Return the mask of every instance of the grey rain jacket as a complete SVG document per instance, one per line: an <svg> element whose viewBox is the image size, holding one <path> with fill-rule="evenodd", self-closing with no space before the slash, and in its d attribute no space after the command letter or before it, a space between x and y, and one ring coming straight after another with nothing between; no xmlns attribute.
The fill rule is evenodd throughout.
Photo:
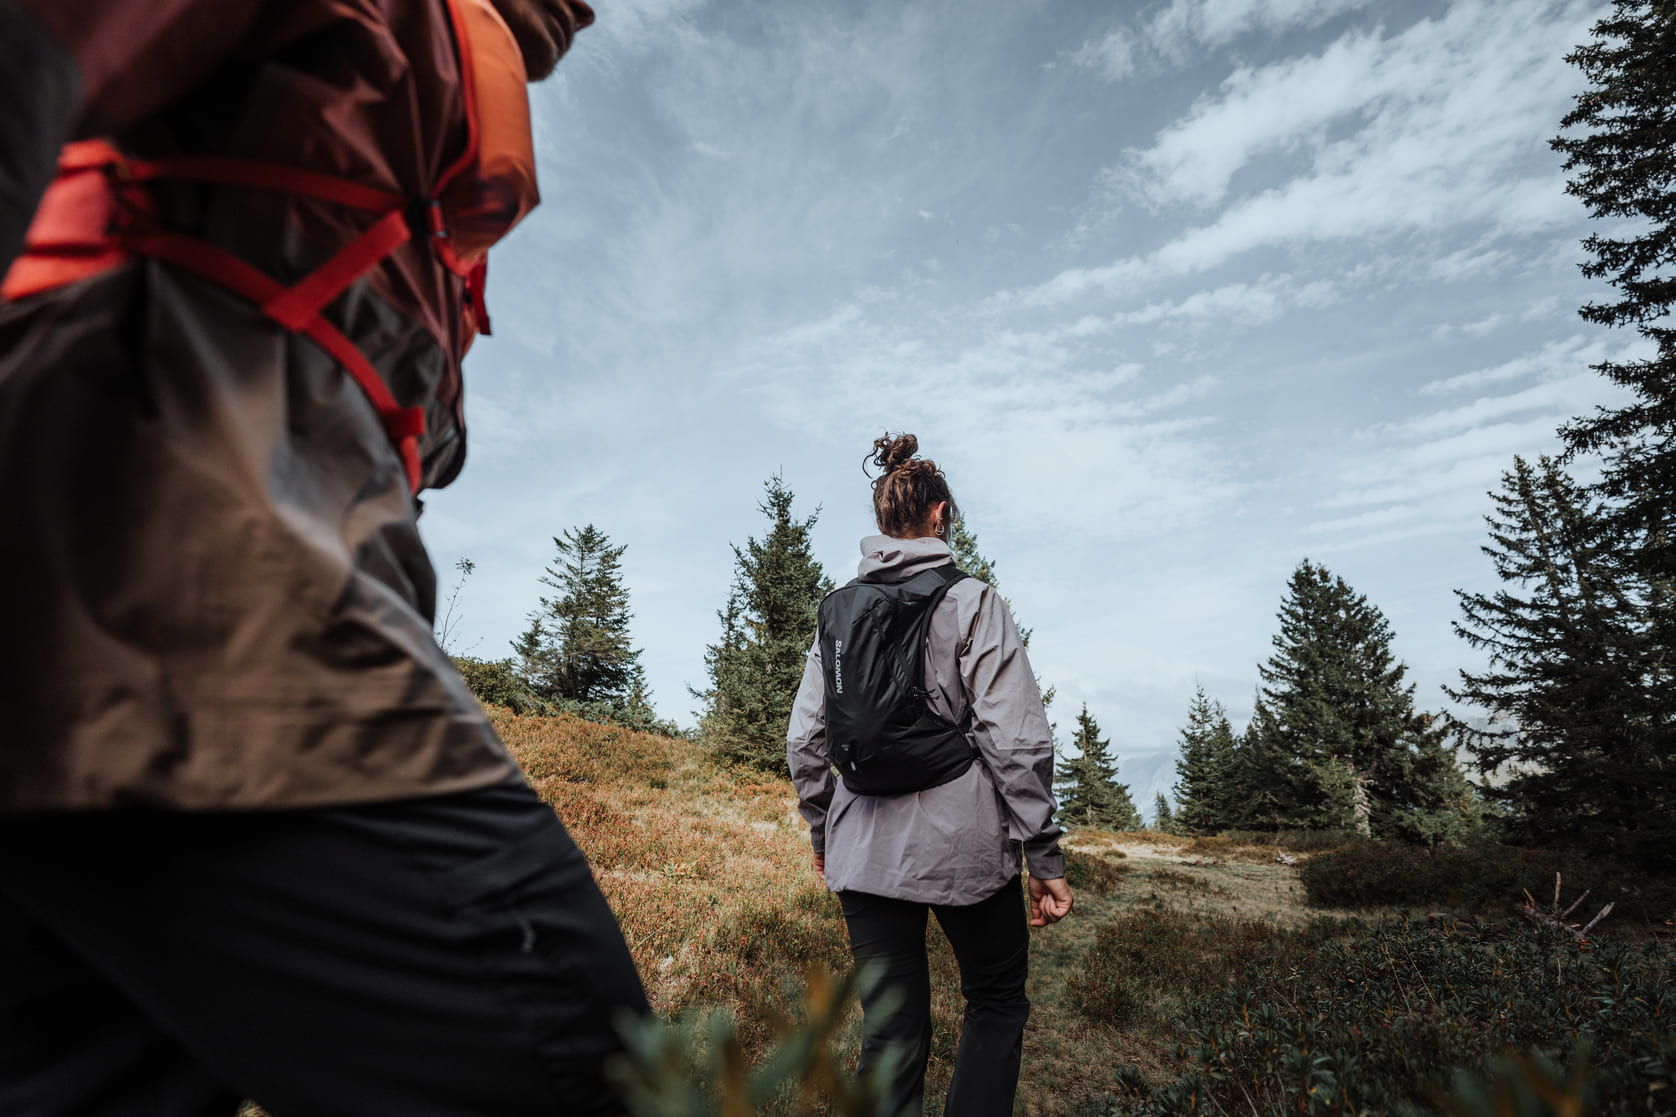
<svg viewBox="0 0 1676 1117"><path fill-rule="evenodd" d="M818 643L810 651L788 729L788 761L815 852L825 854L827 887L933 904L966 905L985 899L1019 873L1021 849L1034 876L1045 880L1064 876L1052 788L1054 749L1040 695L1018 631L1000 594L982 582L966 578L952 586L934 614L927 640L925 677L932 710L958 725L972 703L971 740L980 755L969 770L954 780L928 790L896 796L863 796L846 790L829 763L824 730L824 679ZM879 535L862 539L861 581L896 582L955 560L947 544L932 538L905 540Z"/></svg>

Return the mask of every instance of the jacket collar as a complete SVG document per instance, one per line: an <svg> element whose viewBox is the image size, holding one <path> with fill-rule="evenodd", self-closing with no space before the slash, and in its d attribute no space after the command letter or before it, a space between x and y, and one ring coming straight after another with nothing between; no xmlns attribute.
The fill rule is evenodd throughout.
<svg viewBox="0 0 1676 1117"><path fill-rule="evenodd" d="M954 563L953 552L945 542L937 538L900 539L883 535L872 535L862 539L860 545L862 556L858 568L858 580L865 582L897 582L906 580L926 570Z"/></svg>

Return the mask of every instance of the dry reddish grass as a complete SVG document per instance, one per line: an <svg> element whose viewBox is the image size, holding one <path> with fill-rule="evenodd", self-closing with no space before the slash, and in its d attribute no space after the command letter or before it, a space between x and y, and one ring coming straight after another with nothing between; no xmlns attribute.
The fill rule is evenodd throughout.
<svg viewBox="0 0 1676 1117"><path fill-rule="evenodd" d="M724 767L699 744L608 727L570 717L519 717L499 708L490 712L496 727L539 795L553 805L588 858L623 930L654 1007L665 1015L717 1006L735 1013L748 1048L760 1052L801 1002L801 981L811 963L841 969L850 959L839 903L813 878L807 834L789 781ZM1100 923L1138 906L1163 905L1289 922L1301 904L1294 870L1243 863L1194 868L1180 865L1184 841L1148 832L1116 833L1078 831L1065 844L1086 861L1074 916L1051 929L1033 930L1029 991L1033 1003L1016 1111L1034 1117L1068 1117L1109 1093L1112 1070L1120 1061L1162 1074L1177 1038L1095 1024L1061 1004L1067 976L1083 965ZM926 1112L940 1113L956 1050L963 1005L953 953L933 919L928 934L933 981L934 1037L927 1080ZM859 1046L859 1012L853 1012L839 1049L852 1059Z"/></svg>
<svg viewBox="0 0 1676 1117"><path fill-rule="evenodd" d="M734 1011L749 1044L759 1049L772 1037L775 1021L796 1010L801 976L811 962L838 968L848 963L847 938L837 901L816 883L810 868L808 838L789 782L719 765L701 745L612 729L570 718L519 718L500 711L496 725L538 792L556 807L590 860L620 921L655 1007L665 1014L714 1005ZM1150 832L1076 831L1065 844L1088 862L1079 870L1093 885L1079 891L1076 915L1053 928L1033 931L1030 988L1034 1008L1027 1032L1017 1112L1037 1117L1059 1117L1076 1112L1109 1093L1112 1070L1120 1061L1162 1074L1178 1039L1093 1024L1061 1004L1066 976L1080 967L1101 922L1144 905L1292 923L1303 915L1296 870L1238 856L1225 865L1185 866L1188 841ZM927 1112L940 1112L958 1042L963 1003L953 954L933 919L928 934L933 980L934 1037L927 1083ZM853 1018L844 1043L853 1054L859 1041L859 1022Z"/></svg>

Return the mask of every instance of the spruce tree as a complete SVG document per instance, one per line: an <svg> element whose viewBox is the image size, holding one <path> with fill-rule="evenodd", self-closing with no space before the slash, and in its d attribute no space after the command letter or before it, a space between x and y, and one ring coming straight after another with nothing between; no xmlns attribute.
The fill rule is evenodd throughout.
<svg viewBox="0 0 1676 1117"><path fill-rule="evenodd" d="M1120 831L1143 829L1144 823L1132 800L1128 786L1117 781L1118 765L1109 755L1110 741L1100 739L1100 727L1084 704L1078 716L1078 727L1072 743L1079 751L1079 756L1062 758L1056 769L1055 776L1059 791L1059 819L1062 824Z"/></svg>
<svg viewBox="0 0 1676 1117"><path fill-rule="evenodd" d="M540 608L513 647L534 691L548 700L630 707L645 693L644 673L629 634L631 616L628 591L622 582L621 559L626 546L612 546L607 535L590 523L580 529L568 529L553 541L557 552L554 564L546 568L541 583L557 591L556 597L541 599Z"/></svg>
<svg viewBox="0 0 1676 1117"><path fill-rule="evenodd" d="M1486 773L1505 766L1508 778L1485 793L1507 803L1516 836L1527 842L1618 855L1653 867L1676 863L1676 710L1668 661L1647 618L1658 593L1635 576L1634 556L1621 553L1611 513L1546 456L1534 466L1517 457L1496 494L1489 522L1491 543L1483 549L1505 586L1494 594L1457 593L1464 618L1454 629L1474 647L1489 652L1489 666L1481 672L1464 672L1451 698L1491 711L1502 727L1476 728L1456 719L1452 727Z"/></svg>
<svg viewBox="0 0 1676 1117"><path fill-rule="evenodd" d="M956 524L950 538L950 546L954 553L957 568L979 581L999 591L994 563L978 550L978 538L975 532L969 530L964 520L959 520ZM1043 686L1040 677L1035 676L1044 707L1051 707L1056 692L1055 688ZM1029 628L1018 626L1021 642L1028 649L1033 631ZM1011 614L1012 607L1010 598L1003 595L1003 601ZM1014 618L1017 625L1016 612Z"/></svg>
<svg viewBox="0 0 1676 1117"><path fill-rule="evenodd" d="M1567 191L1584 202L1592 216L1613 222L1610 233L1586 237L1584 276L1606 281L1615 294L1605 302L1590 302L1579 310L1585 320L1612 328L1634 328L1651 346L1651 356L1603 362L1594 368L1629 393L1628 401L1576 419L1562 429L1569 455L1599 454L1604 474L1592 492L1603 499L1588 514L1602 523L1621 562L1596 564L1595 578L1610 577L1617 593L1634 602L1640 616L1617 627L1633 626L1635 651L1622 631L1611 635L1624 676L1601 685L1626 692L1630 701L1676 689L1676 328L1671 312L1676 305L1676 4L1668 0L1614 0L1611 13L1594 25L1594 39L1568 56L1591 84L1561 123L1570 132L1551 141L1566 157ZM1652 787L1588 783L1588 810L1597 812L1585 841L1616 849L1647 864L1676 862L1676 853L1663 854L1653 821L1626 818L1654 802L1665 816L1669 813L1668 783L1662 778ZM1639 715L1610 752L1634 755L1633 771L1669 773L1676 758L1667 711L1676 704L1666 699ZM1556 662L1560 675L1574 673Z"/></svg>
<svg viewBox="0 0 1676 1117"><path fill-rule="evenodd" d="M705 703L700 728L719 756L783 775L786 771L786 732L791 710L815 636L820 602L834 586L813 555L810 536L819 511L800 521L792 517L793 494L777 473L765 483L766 495L759 507L771 523L763 539L749 538L743 548L734 545L735 577L726 605L717 615L723 626L720 640L706 649L705 661L711 687L692 693Z"/></svg>
<svg viewBox="0 0 1676 1117"><path fill-rule="evenodd" d="M1162 792L1157 792L1155 796L1155 816L1152 828L1159 833L1174 834L1180 833L1180 829L1176 821L1169 802Z"/></svg>
<svg viewBox="0 0 1676 1117"><path fill-rule="evenodd" d="M519 675L533 691L537 686L545 686L544 682L551 669L548 633L543 624L541 611L533 611L527 616L528 626L511 645L514 652L514 665Z"/></svg>
<svg viewBox="0 0 1676 1117"><path fill-rule="evenodd" d="M978 541L976 533L969 530L964 520L956 521L950 540L957 567L973 578L998 589L993 562L978 550Z"/></svg>
<svg viewBox="0 0 1676 1117"><path fill-rule="evenodd" d="M1390 646L1394 634L1381 612L1329 571L1306 560L1294 571L1279 615L1281 630L1273 639L1275 652L1259 670L1262 681L1241 776L1252 781L1253 812L1268 812L1275 826L1311 829L1354 829L1380 837L1435 839L1459 804L1453 797L1466 785L1450 752L1443 745L1444 729L1413 709L1414 684L1403 685L1406 666L1394 660Z"/></svg>
<svg viewBox="0 0 1676 1117"><path fill-rule="evenodd" d="M1200 686L1189 706L1187 725L1181 730L1181 743L1176 765L1178 779L1173 789L1177 804L1175 823L1181 832L1194 835L1210 834L1236 826L1238 822L1235 758L1236 744L1234 734L1222 703L1209 700Z"/></svg>
<svg viewBox="0 0 1676 1117"><path fill-rule="evenodd" d="M1580 308L1583 319L1612 328L1632 327L1654 346L1651 358L1601 362L1594 369L1631 393L1629 401L1574 420L1562 430L1570 453L1599 453L1606 459L1602 491L1613 503L1607 510L1626 550L1634 554L1641 575L1657 585L1668 607L1676 590L1676 327L1670 316L1676 304L1676 4L1668 0L1615 0L1611 13L1594 25L1594 39L1567 57L1591 83L1561 125L1578 132L1553 139L1552 147L1566 156L1567 191L1584 202L1592 216L1613 221L1612 233L1587 236L1582 245L1591 258L1581 267L1586 278L1604 278L1616 293L1612 299ZM1658 640L1669 650L1676 635L1676 615L1666 607L1648 615Z"/></svg>

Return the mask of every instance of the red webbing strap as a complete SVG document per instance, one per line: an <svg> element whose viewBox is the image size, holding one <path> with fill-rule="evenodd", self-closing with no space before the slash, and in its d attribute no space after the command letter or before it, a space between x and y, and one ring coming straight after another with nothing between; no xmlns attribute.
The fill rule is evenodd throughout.
<svg viewBox="0 0 1676 1117"><path fill-rule="evenodd" d="M53 219L32 232L29 249L4 277L0 297L10 300L81 279L136 255L157 258L211 280L255 302L273 322L309 338L342 365L374 405L401 458L412 493L420 491L421 469L417 440L425 428L423 409L399 407L387 385L357 346L320 314L331 301L411 238L404 196L299 168L225 156L185 155L146 160L127 157L103 139L69 143L60 152L59 175L42 204ZM239 258L209 242L175 233L124 231L114 218L135 216L129 208L118 213L119 192L125 184L178 180L222 184L303 196L380 214L379 220L289 289Z"/></svg>
<svg viewBox="0 0 1676 1117"><path fill-rule="evenodd" d="M305 323L286 327L311 339L345 368L374 405L388 436L397 446L412 493L420 491L421 469L417 440L425 426L422 408L400 408L381 376L355 344L318 313L318 309ZM143 233L122 237L123 247L134 254L159 259L209 279L252 300L266 312L269 305L282 304L291 291L240 258L211 243L174 233Z"/></svg>
<svg viewBox="0 0 1676 1117"><path fill-rule="evenodd" d="M292 287L262 304L262 310L276 321L294 331L301 330L328 304L380 261L410 239L410 230L403 214L397 210L387 215L353 240L322 265Z"/></svg>
<svg viewBox="0 0 1676 1117"><path fill-rule="evenodd" d="M215 183L305 196L371 212L400 211L406 207L406 199L400 194L343 180L324 174L288 165L214 155L185 155L148 159L136 159L112 152L116 157L103 160L118 181L182 181Z"/></svg>
<svg viewBox="0 0 1676 1117"><path fill-rule="evenodd" d="M465 287L469 305L478 332L486 336L491 335L492 331L486 301L486 281L487 261L485 260L476 265L467 275Z"/></svg>

